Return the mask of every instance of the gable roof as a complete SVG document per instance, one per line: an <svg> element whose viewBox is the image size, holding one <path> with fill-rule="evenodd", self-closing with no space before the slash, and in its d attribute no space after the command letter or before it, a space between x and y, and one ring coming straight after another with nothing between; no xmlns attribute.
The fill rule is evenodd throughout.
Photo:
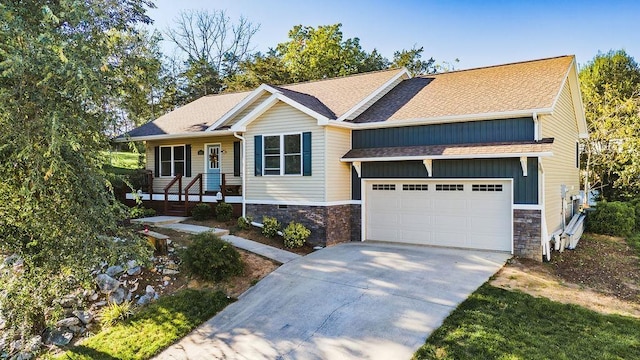
<svg viewBox="0 0 640 360"><path fill-rule="evenodd" d="M573 55L560 57L465 70L416 77L402 82L351 122L353 123L388 122L415 119L457 117L478 114L488 114L543 110L548 111L553 108L556 99L560 92L574 60Z"/></svg>

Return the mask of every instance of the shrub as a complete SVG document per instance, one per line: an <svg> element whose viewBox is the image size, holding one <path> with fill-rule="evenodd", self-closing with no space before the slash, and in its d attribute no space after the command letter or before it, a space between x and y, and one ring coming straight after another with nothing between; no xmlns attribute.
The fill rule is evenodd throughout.
<svg viewBox="0 0 640 360"><path fill-rule="evenodd" d="M103 308L100 314L100 322L103 327L111 327L117 323L125 320L134 314L133 307L132 303L129 301L125 301L120 304L112 303L107 306Z"/></svg>
<svg viewBox="0 0 640 360"><path fill-rule="evenodd" d="M151 217L156 215L156 213L155 209L142 207L143 206L138 206L130 208L129 213L130 217L133 219L145 217Z"/></svg>
<svg viewBox="0 0 640 360"><path fill-rule="evenodd" d="M288 226L284 229L283 233L284 241L284 246L288 248L295 248L302 247L312 232L300 223L290 222Z"/></svg>
<svg viewBox="0 0 640 360"><path fill-rule="evenodd" d="M587 223L589 231L600 234L604 234L618 236L626 236L630 235L635 227L635 215L634 208L629 204L622 202L601 202L596 206L596 210L589 214Z"/></svg>
<svg viewBox="0 0 640 360"><path fill-rule="evenodd" d="M635 230L636 230L640 231L640 198L636 198L628 203L634 208L635 214L635 227L634 225Z"/></svg>
<svg viewBox="0 0 640 360"><path fill-rule="evenodd" d="M232 276L241 274L243 270L243 264L239 252L232 245L216 236L211 231L191 236L192 244L180 252L180 256L182 261L182 266L187 273L206 281L219 281L227 279Z"/></svg>
<svg viewBox="0 0 640 360"><path fill-rule="evenodd" d="M252 221L251 217L239 217L237 221L237 228L241 230L247 230L251 227L251 223Z"/></svg>
<svg viewBox="0 0 640 360"><path fill-rule="evenodd" d="M277 233L280 229L281 224L279 223L277 219L272 217L264 216L263 219L263 227L262 234L267 237L273 237L277 235Z"/></svg>
<svg viewBox="0 0 640 360"><path fill-rule="evenodd" d="M229 204L224 202L220 202L216 207L216 217L218 221L225 222L230 220L232 216L233 211L233 207Z"/></svg>
<svg viewBox="0 0 640 360"><path fill-rule="evenodd" d="M213 213L212 209L209 204L203 203L198 203L193 207L192 212L192 216L194 220L205 220L210 219L213 217Z"/></svg>

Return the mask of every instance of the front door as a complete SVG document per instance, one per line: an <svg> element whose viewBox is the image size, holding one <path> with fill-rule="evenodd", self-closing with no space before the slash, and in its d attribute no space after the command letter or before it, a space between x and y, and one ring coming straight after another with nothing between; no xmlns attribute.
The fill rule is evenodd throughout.
<svg viewBox="0 0 640 360"><path fill-rule="evenodd" d="M206 145L206 151L207 157L205 162L206 164L205 168L206 176L206 191L218 192L221 188L221 174L220 170L221 160L221 156L220 145Z"/></svg>

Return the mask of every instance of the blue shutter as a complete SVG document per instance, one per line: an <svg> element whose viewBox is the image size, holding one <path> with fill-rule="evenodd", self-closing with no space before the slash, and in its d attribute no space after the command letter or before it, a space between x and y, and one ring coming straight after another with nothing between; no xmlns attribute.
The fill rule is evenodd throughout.
<svg viewBox="0 0 640 360"><path fill-rule="evenodd" d="M263 152L262 139L263 139L261 135L259 135L254 137L254 152L255 172L255 176L262 176L262 150Z"/></svg>
<svg viewBox="0 0 640 360"><path fill-rule="evenodd" d="M154 149L154 163L155 161L154 168L154 177L159 177L160 175L160 150L159 146L155 146Z"/></svg>
<svg viewBox="0 0 640 360"><path fill-rule="evenodd" d="M311 138L312 132L304 132L302 135L302 156L303 176L312 176L312 153L311 151L312 147Z"/></svg>
<svg viewBox="0 0 640 360"><path fill-rule="evenodd" d="M239 178L240 174L241 161L240 158L240 142L236 140L233 144L233 149L234 155L233 153L234 159L234 176Z"/></svg>
<svg viewBox="0 0 640 360"><path fill-rule="evenodd" d="M191 156L191 145L185 145L185 176L187 177L191 177L192 175Z"/></svg>

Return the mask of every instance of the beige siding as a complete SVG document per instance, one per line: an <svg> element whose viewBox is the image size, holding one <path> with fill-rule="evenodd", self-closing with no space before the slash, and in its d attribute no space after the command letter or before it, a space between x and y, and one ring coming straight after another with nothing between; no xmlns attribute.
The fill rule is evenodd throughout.
<svg viewBox="0 0 640 360"><path fill-rule="evenodd" d="M247 162L246 166L248 174L246 181L245 197L249 203L253 200L293 202L312 202L325 201L325 156L324 152L325 136L324 128L317 125L317 120L280 101L247 126L246 139ZM253 158L254 150L254 135L276 135L288 133L305 132L312 131L312 176L254 176L255 163Z"/></svg>
<svg viewBox="0 0 640 360"><path fill-rule="evenodd" d="M260 105L268 98L273 94L267 92L261 96L254 100L254 102L252 103L239 113L235 116L231 117L231 118L224 122L223 126L230 126L234 124L244 117Z"/></svg>
<svg viewBox="0 0 640 360"><path fill-rule="evenodd" d="M540 117L541 134L543 138L554 137L553 150L553 156L541 159L544 168L545 184L544 195L547 229L550 234L562 228L562 210L561 185L566 185L568 190L567 202L571 203L569 197L579 192L579 170L576 166L576 144L578 140L578 129L569 85L565 84L553 114L548 116Z"/></svg>
<svg viewBox="0 0 640 360"><path fill-rule="evenodd" d="M233 141L240 141L232 136L226 136L222 137L210 137L174 140L152 141L147 142L146 147L146 157L147 161L146 168L154 172L155 160L155 146L170 145L182 145L191 144L192 173L193 177L183 177L183 188L187 186L194 176L205 171L205 159L206 155L198 155L199 150L205 150L205 144L221 144L221 148L223 152L221 155L221 171L225 174L226 184L241 185L241 178L233 176L233 156ZM170 177L154 177L154 192L163 192L165 186L174 178Z"/></svg>
<svg viewBox="0 0 640 360"><path fill-rule="evenodd" d="M325 183L326 201L342 201L351 199L351 167L350 163L346 163L340 162L341 157L349 151L351 147L351 131L347 129L343 129L330 127L326 127L326 143L325 147L326 151L326 181Z"/></svg>
<svg viewBox="0 0 640 360"><path fill-rule="evenodd" d="M399 83L406 79L406 76L401 76L386 88L374 97L367 102L357 111L352 114L348 117L351 120L355 119L359 115L365 111L376 102L379 100L391 90L396 87Z"/></svg>

